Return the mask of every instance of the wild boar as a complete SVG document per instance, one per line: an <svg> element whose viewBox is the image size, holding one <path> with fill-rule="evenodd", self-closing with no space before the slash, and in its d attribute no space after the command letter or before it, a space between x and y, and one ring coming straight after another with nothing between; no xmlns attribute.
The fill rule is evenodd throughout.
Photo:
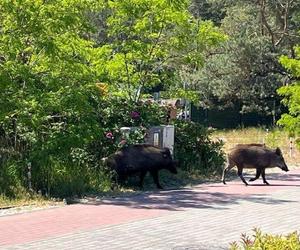
<svg viewBox="0 0 300 250"><path fill-rule="evenodd" d="M109 168L116 171L117 175L119 181L124 181L127 177L135 174L139 174L140 176L139 186L142 188L145 175L149 172L152 176L157 188L162 189L162 187L159 182L158 171L162 169L166 169L175 174L177 173L176 167L177 163L173 160L169 149L165 148L161 149L151 145L143 144L138 144L134 145L130 145L119 150L107 158L106 162Z"/></svg>
<svg viewBox="0 0 300 250"><path fill-rule="evenodd" d="M224 168L223 173L222 180L224 184L226 184L225 180L225 176L228 171L236 165L238 169L238 175L245 184L245 185L249 185L244 178L242 172L244 168L254 168L257 170L255 178L251 178L250 181L254 181L259 177L261 173L263 180L263 182L268 185L270 184L266 181L265 174L265 169L267 168L278 167L284 171L288 171L288 168L284 160L281 150L277 147L275 150L268 148L262 144L262 145L258 144L254 145L255 144L240 144L233 148L233 149L228 155L228 167Z"/></svg>

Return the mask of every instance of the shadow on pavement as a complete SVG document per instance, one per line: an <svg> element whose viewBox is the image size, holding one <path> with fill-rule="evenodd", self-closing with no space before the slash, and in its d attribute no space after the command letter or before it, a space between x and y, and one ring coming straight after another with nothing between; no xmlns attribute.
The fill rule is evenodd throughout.
<svg viewBox="0 0 300 250"><path fill-rule="evenodd" d="M274 205L280 205L278 204L297 202L297 201L281 199L272 197L270 193L291 187L300 187L300 174L291 174L290 175L270 174L268 180L270 180L271 185L268 186L263 184L253 183L247 187L238 180L233 182L229 182L225 185L217 183L198 185L192 188L186 188L173 190L169 190L146 192L135 195L131 195L127 197L105 198L101 199L96 197L94 198L87 198L86 205L111 205L124 206L137 209L159 209L164 210L177 211L194 208L227 209L227 205L240 204L244 201L249 201L255 203L260 203ZM262 180L260 179L255 181L258 182ZM271 179L274 183L272 185Z"/></svg>
<svg viewBox="0 0 300 250"><path fill-rule="evenodd" d="M290 202L295 202L290 200L276 199L271 198L264 195L259 194L246 196L234 194L229 194L214 192L215 193L207 192L196 192L192 190L177 190L171 191L163 191L158 193L148 194L144 194L132 197L124 198L126 197L112 199L112 198L103 200L89 201L88 205L116 205L129 207L133 208L152 209L159 209L176 211L183 210L190 208L203 208L226 209L226 205L238 204L242 201L250 201L255 203L274 204L278 204Z"/></svg>

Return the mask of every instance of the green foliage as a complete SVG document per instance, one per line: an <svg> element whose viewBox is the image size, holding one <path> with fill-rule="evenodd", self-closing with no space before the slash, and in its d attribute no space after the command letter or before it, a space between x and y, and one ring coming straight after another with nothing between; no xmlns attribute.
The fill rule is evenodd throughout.
<svg viewBox="0 0 300 250"><path fill-rule="evenodd" d="M129 145L135 144L144 143L146 134L146 129L142 127L140 128L136 128L128 133L122 136L121 140L118 145L120 148L125 147Z"/></svg>
<svg viewBox="0 0 300 250"><path fill-rule="evenodd" d="M176 80L177 72L183 65L189 65L195 67L199 66L204 62L203 51L219 43L225 37L209 21L205 22L201 22L197 20L187 11L189 1L150 0L131 0L129 1L109 1L106 6L102 19L98 21L100 25L101 37L98 38L98 44L109 51L105 68L101 76L104 82L113 83L114 91L120 92L129 99L136 101L140 99L141 93L151 86L156 86L160 84L166 87Z"/></svg>
<svg viewBox="0 0 300 250"><path fill-rule="evenodd" d="M166 109L155 102L149 101L132 102L123 98L116 97L112 97L101 101L98 105L98 109L99 125L103 128L103 132L98 135L94 142L90 144L89 148L94 155L99 159L106 157L116 151L120 147L124 146L131 143L144 142L145 130L152 126L166 123L167 115ZM123 138L120 129L122 127L133 127L137 129L130 133L127 138Z"/></svg>
<svg viewBox="0 0 300 250"><path fill-rule="evenodd" d="M300 249L300 235L296 232L291 233L286 236L276 235L272 235L263 233L258 229L254 229L255 235L253 235L253 239L246 235L242 235L242 239L241 240L242 244L240 246L237 242L232 243L230 249L233 250L245 249L250 250L256 250L260 249L269 250L296 250Z"/></svg>
<svg viewBox="0 0 300 250"><path fill-rule="evenodd" d="M281 118L278 122L279 125L283 125L287 129L291 135L296 136L300 135L300 81L296 81L289 85L280 88L278 91L279 94L284 97L283 104L287 106L289 113L287 114L283 114ZM300 47L295 48L298 57L294 59L290 59L285 56L280 57L280 62L293 74L296 79L300 77ZM299 141L297 142L298 146L300 146Z"/></svg>
<svg viewBox="0 0 300 250"><path fill-rule="evenodd" d="M98 125L95 102L99 102L101 96L95 86L97 58L102 52L96 48L94 42L86 36L94 30L86 13L96 11L101 7L96 1L67 0L63 1L22 1L0 1L0 8L0 110L0 118L1 140L8 156L3 162L1 171L7 180L1 189L11 190L10 183L14 186L20 185L27 186L26 174L28 161L32 163L32 179L34 190L41 190L48 193L54 189L54 193L58 193L57 182L65 184L83 176L82 181L86 180L89 170L81 167L80 171L75 167L81 163L70 164L71 153L74 149L86 147L102 129ZM75 175L75 168L79 172Z"/></svg>
<svg viewBox="0 0 300 250"><path fill-rule="evenodd" d="M120 127L128 126L139 128L127 138L128 143L140 141L144 132L144 128L166 122L166 114L164 108L148 102L139 102L143 93L158 84L168 85L178 78L178 71L184 66L190 69L201 67L204 61L203 51L215 46L225 37L210 21L203 22L194 18L188 11L188 1L154 0L107 1L91 0L62 0L37 1L27 0L12 1L4 0L0 2L0 161L0 192L12 197L17 189L28 187L27 168L31 163L33 189L50 195L65 196L93 190L104 190L110 187L109 175L99 160L113 152L120 146L121 136Z"/></svg>
<svg viewBox="0 0 300 250"><path fill-rule="evenodd" d="M175 124L176 128L175 135L175 158L179 160L181 168L191 173L212 174L220 173L224 164L225 158L222 148L223 145L221 141L215 141L215 142L210 139L211 131L207 128L199 124L190 122L180 121L176 121Z"/></svg>
<svg viewBox="0 0 300 250"><path fill-rule="evenodd" d="M82 194L86 192L103 191L108 190L111 186L111 172L103 166L100 159L106 157L114 152L119 148L134 143L139 143L144 141L145 133L146 128L155 125L165 123L167 114L165 108L155 103L148 101L136 103L120 98L112 97L101 100L95 110L95 114L98 124L101 128L100 132L94 135L93 140L81 144L77 143L73 138L70 139L62 133L58 136L63 136L63 140L70 140L69 142L63 141L55 137L51 138L51 143L49 147L46 145L40 145L44 148L29 148L27 154L30 156L24 160L20 159L17 161L7 161L3 164L3 168L0 172L0 191L8 196L13 196L17 187L27 186L27 167L26 162L32 162L32 182L34 190L41 190L43 194L55 196L68 196L76 194ZM132 132L127 136L123 137L120 130L121 127L136 127L136 130ZM60 152L69 148L69 152ZM74 136L80 134L74 132Z"/></svg>
<svg viewBox="0 0 300 250"><path fill-rule="evenodd" d="M16 198L18 198L18 195L25 192L25 190L23 187L22 179L20 175L20 168L16 163L12 162L8 163L10 164L1 164L0 175L0 194L4 196Z"/></svg>
<svg viewBox="0 0 300 250"><path fill-rule="evenodd" d="M279 104L280 98L276 92L277 88L281 87L284 83L288 83L292 80L288 75L286 71L278 62L278 57L283 54L294 57L295 53L293 48L295 44L299 43L300 37L298 32L299 22L298 16L300 11L300 6L299 2L285 0L280 2L268 0L258 1L236 1L228 0L222 1L212 0L200 1L194 0L193 5L196 11L206 19L209 18L215 20L220 24L220 28L228 35L229 39L220 46L210 50L207 54L207 59L204 67L193 73L189 79L192 88L200 93L199 104L204 107L209 108L221 108L236 105L242 113L257 112L264 115L271 115L274 111L274 101ZM211 16L195 7L205 3L209 7ZM275 111L277 115L282 111L277 107ZM224 13L222 20L217 14Z"/></svg>
<svg viewBox="0 0 300 250"><path fill-rule="evenodd" d="M216 25L220 25L226 13L224 12L226 12L225 8L227 4L226 1L210 0L192 0L191 3L190 9L192 14L195 16L204 20L208 20L213 21Z"/></svg>

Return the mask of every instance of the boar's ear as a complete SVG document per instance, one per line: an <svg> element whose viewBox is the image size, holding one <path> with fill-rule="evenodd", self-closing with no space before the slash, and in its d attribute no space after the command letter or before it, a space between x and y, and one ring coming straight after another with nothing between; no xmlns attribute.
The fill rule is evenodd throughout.
<svg viewBox="0 0 300 250"><path fill-rule="evenodd" d="M281 154L282 156L282 153L279 147L277 147L275 151L276 154L280 156Z"/></svg>
<svg viewBox="0 0 300 250"><path fill-rule="evenodd" d="M163 148L162 152L163 158L166 158L170 156L170 150L167 148Z"/></svg>
<svg viewBox="0 0 300 250"><path fill-rule="evenodd" d="M168 153L164 152L162 153L163 157L163 158L167 158L168 157Z"/></svg>

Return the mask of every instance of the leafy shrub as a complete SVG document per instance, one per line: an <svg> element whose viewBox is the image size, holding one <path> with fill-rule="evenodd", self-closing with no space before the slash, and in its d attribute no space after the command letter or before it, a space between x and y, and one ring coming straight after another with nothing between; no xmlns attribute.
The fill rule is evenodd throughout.
<svg viewBox="0 0 300 250"><path fill-rule="evenodd" d="M288 107L288 113L282 115L280 120L276 123L285 127L289 134L295 137L299 137L300 134L300 111L299 113L300 107L300 86L299 82L300 68L300 45L295 46L296 58L289 58L286 56L280 56L280 62L285 68L291 72L294 77L294 82L288 85L280 87L277 91L279 95L283 96L282 103ZM300 142L299 138L295 141L299 149L300 147Z"/></svg>
<svg viewBox="0 0 300 250"><path fill-rule="evenodd" d="M98 97L95 90L91 89L86 92L86 101L91 106L86 110L77 114L60 112L46 122L39 124L33 128L24 124L18 124L26 129L17 131L17 141L23 142L26 147L16 151L14 156L6 157L0 170L0 180L6 180L0 183L0 192L12 197L17 187L28 188L27 171L27 165L30 161L32 168L32 186L35 191L41 190L43 194L62 197L89 192L105 191L111 187L111 173L101 165L101 159L111 154L121 147L131 144L143 142L147 128L156 125L167 123L167 109L154 102L148 101L134 102L113 96ZM224 160L223 154L221 150L222 143L211 141L209 137L211 131L199 124L181 121L176 121L175 156L181 163L181 168L190 172L212 173L220 170ZM13 139L13 127L5 126L5 138ZM133 127L136 129L125 136L121 132L120 127Z"/></svg>
<svg viewBox="0 0 300 250"><path fill-rule="evenodd" d="M101 165L100 159L109 155L119 148L129 144L143 142L146 127L163 123L167 115L164 108L157 104L149 101L136 103L112 96L106 97L99 97L95 91L91 90L85 93L91 97L86 99L90 106L87 110L77 114L57 113L53 119L41 124L35 128L19 122L18 127L24 129L16 131L17 137L17 144L23 143L26 147L16 147L9 141L14 141L14 127L3 126L4 130L1 137L7 144L4 149L10 149L11 153L1 154L0 185L0 192L12 198L17 186L28 188L27 171L27 165L30 161L32 168L32 186L35 191L40 191L44 194L55 196L67 196L76 194L80 195L85 192L104 191L110 188L110 172ZM121 127L136 127L127 137L123 137L120 130Z"/></svg>
<svg viewBox="0 0 300 250"><path fill-rule="evenodd" d="M175 124L176 131L175 132L175 157L179 160L181 168L190 172L196 172L205 174L208 173L219 173L222 169L225 160L223 151L222 150L222 142L218 141L214 142L210 138L212 131L200 124L195 123L191 122L181 121L176 121Z"/></svg>
<svg viewBox="0 0 300 250"><path fill-rule="evenodd" d="M0 194L9 197L14 198L18 198L18 195L25 192L23 185L24 183L20 177L21 173L24 172L24 177L26 172L22 171L20 164L18 162L10 161L5 164L1 165L0 174Z"/></svg>
<svg viewBox="0 0 300 250"><path fill-rule="evenodd" d="M255 229L254 232L255 232L254 239L252 239L248 236L244 234L242 236L241 240L241 244L240 246L237 242L231 243L230 249L233 250L247 249L248 250L299 250L300 248L300 235L296 232L291 233L286 236L278 235L274 235L266 234L262 233L259 229Z"/></svg>

